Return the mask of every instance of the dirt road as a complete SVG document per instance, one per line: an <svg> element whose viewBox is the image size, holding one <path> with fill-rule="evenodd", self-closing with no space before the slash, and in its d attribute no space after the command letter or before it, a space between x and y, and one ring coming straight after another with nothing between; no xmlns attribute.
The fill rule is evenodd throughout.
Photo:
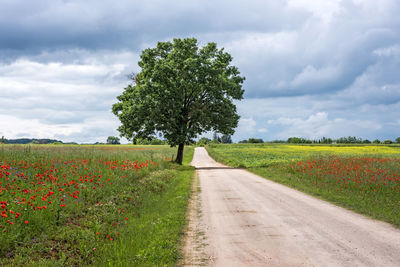
<svg viewBox="0 0 400 267"><path fill-rule="evenodd" d="M190 257L185 261L187 265L198 265L202 263L209 266L400 266L400 231L385 223L375 221L309 196L297 191L259 177L244 170L227 168L211 159L204 148L196 148L192 164L196 167L201 189L199 193L200 216L192 216L191 225L198 228L194 230L200 233L204 232L204 245L198 245L197 254L203 256L203 261L192 262Z"/></svg>

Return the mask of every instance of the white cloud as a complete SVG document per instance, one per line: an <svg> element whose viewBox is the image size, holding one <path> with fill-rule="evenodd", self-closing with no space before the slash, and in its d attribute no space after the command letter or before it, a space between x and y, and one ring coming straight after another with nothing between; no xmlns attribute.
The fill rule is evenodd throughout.
<svg viewBox="0 0 400 267"><path fill-rule="evenodd" d="M356 136L364 136L365 130L377 130L381 129L381 124L368 120L351 120L343 118L328 119L328 113L324 112L319 112L311 115L305 119L295 117L295 118L282 117L274 120L269 120L267 124L274 125L278 125L283 126L283 130L278 136L281 138L285 139L292 136L302 137L314 139L325 137L332 137L337 138L343 136L355 135Z"/></svg>
<svg viewBox="0 0 400 267"><path fill-rule="evenodd" d="M387 57L394 56L399 56L400 54L400 44L395 44L397 45L394 45L387 47L380 48L373 51L373 53L379 56L383 56Z"/></svg>
<svg viewBox="0 0 400 267"><path fill-rule="evenodd" d="M288 2L288 6L294 8L304 9L310 12L315 16L319 17L320 18L325 22L329 22L333 15L338 12L340 8L340 4L341 0L326 0L322 1L308 0L289 0Z"/></svg>
<svg viewBox="0 0 400 267"><path fill-rule="evenodd" d="M117 128L119 123L117 119L105 114L100 114L96 117L87 118L83 123L65 123L61 124L53 123L44 123L37 119L25 119L8 115L0 115L0 121L7 121L7 124L0 124L0 135L5 136L6 139L25 138L47 138L60 140L66 142L77 142L84 143L88 142L92 143L97 142L106 142L107 136L119 136L115 129ZM122 139L122 143L126 143L127 139Z"/></svg>
<svg viewBox="0 0 400 267"><path fill-rule="evenodd" d="M7 124L0 124L0 132L8 139L16 138L20 137L43 138L53 138L57 135L62 135L67 136L71 134L80 132L80 124L52 124L50 125L42 123L37 119L24 119L9 115L0 115L0 121L7 121Z"/></svg>
<svg viewBox="0 0 400 267"><path fill-rule="evenodd" d="M255 134L257 133L256 128L257 123L256 122L253 118L240 118L238 126L235 132L235 140L238 141L243 139L247 139L250 137L256 137Z"/></svg>
<svg viewBox="0 0 400 267"><path fill-rule="evenodd" d="M294 77L293 81L291 81L289 86L293 87L306 86L315 83L320 84L321 82L332 81L332 83L335 79L339 78L339 71L337 67L329 66L327 66L323 68L317 69L313 66L308 65L298 74ZM289 85L284 84L280 84L281 87L285 87Z"/></svg>
<svg viewBox="0 0 400 267"><path fill-rule="evenodd" d="M256 121L252 118L241 118L239 121L238 129L246 129L248 131L253 131L255 126L256 126Z"/></svg>
<svg viewBox="0 0 400 267"><path fill-rule="evenodd" d="M122 93L123 89L129 82L125 75L131 71L125 57L132 58L137 56L121 51L122 56L117 53L100 56L80 51L73 51L72 54L84 54L89 56L80 62L55 62L50 59L55 56L45 52L36 58L36 61L32 59L22 58L8 64L0 63L0 114L2 114L2 121L8 122L2 124L0 131L8 138L27 137L55 138L64 141L92 142L103 141L109 135L117 135L118 119L111 114L111 105L117 101L116 96ZM54 53L59 56L59 51ZM45 58L44 62L38 61Z"/></svg>

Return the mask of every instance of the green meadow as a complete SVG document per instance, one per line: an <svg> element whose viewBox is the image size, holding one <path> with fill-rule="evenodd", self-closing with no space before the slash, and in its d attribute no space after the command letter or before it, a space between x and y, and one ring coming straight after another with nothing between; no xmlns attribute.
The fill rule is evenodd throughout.
<svg viewBox="0 0 400 267"><path fill-rule="evenodd" d="M185 163L181 166L171 162L171 158L177 149L166 146L142 146L124 145L92 146L64 145L1 145L0 150L0 266L32 265L54 266L99 265L121 266L136 265L144 266L163 265L174 265L180 258L180 244L183 228L186 222L185 215L194 169L188 165L193 155L193 147L187 147L185 151Z"/></svg>

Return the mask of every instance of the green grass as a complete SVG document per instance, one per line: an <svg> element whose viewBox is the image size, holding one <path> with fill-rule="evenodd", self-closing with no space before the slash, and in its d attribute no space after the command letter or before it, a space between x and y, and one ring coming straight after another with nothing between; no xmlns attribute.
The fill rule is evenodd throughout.
<svg viewBox="0 0 400 267"><path fill-rule="evenodd" d="M216 160L231 166L243 166L252 172L268 179L288 186L373 218L386 221L400 228L400 164L399 147L393 146L304 146L282 145L215 145L207 148L210 155Z"/></svg>
<svg viewBox="0 0 400 267"><path fill-rule="evenodd" d="M173 266L181 256L179 251L182 234L182 230L186 222L185 215L190 190L190 186L193 176L193 168L179 168L170 172L174 175L174 179L168 186L167 193L146 199L138 214L121 233L122 237L118 241L113 243L104 250L103 256L97 263L101 264L106 263L110 266L169 266Z"/></svg>
<svg viewBox="0 0 400 267"><path fill-rule="evenodd" d="M5 266L25 265L60 266L83 265L144 266L175 265L180 256L179 249L181 236L185 222L185 215L194 169L186 165L180 166L167 160L177 149L164 146L134 146L130 145L114 146L42 146L16 146L4 145L0 150L0 188L0 201L7 201L3 210L8 217L0 217L0 265ZM186 147L184 157L185 163L190 162L193 154L193 147ZM14 219L15 211L22 215ZM54 193L47 197L48 192Z"/></svg>

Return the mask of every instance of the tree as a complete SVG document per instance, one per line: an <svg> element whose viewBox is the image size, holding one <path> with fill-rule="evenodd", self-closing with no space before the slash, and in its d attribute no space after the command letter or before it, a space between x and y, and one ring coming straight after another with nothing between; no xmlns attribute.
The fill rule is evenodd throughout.
<svg viewBox="0 0 400 267"><path fill-rule="evenodd" d="M116 144L120 144L120 138L113 136L109 136L107 139L107 144L114 144L112 145Z"/></svg>
<svg viewBox="0 0 400 267"><path fill-rule="evenodd" d="M330 138L322 137L323 138L319 140L319 143L326 144L330 144L334 141Z"/></svg>
<svg viewBox="0 0 400 267"><path fill-rule="evenodd" d="M213 133L213 138L212 142L215 144L221 143L222 142L221 138L216 131Z"/></svg>
<svg viewBox="0 0 400 267"><path fill-rule="evenodd" d="M221 140L221 142L225 144L229 144L233 142L232 141L231 135L227 134L223 134L225 135L222 135Z"/></svg>
<svg viewBox="0 0 400 267"><path fill-rule="evenodd" d="M397 137L395 140L396 143L400 143L400 137Z"/></svg>
<svg viewBox="0 0 400 267"><path fill-rule="evenodd" d="M219 143L220 141L219 142L219 137L216 131L215 133L214 131L213 136L213 140L211 140L215 143Z"/></svg>
<svg viewBox="0 0 400 267"><path fill-rule="evenodd" d="M289 139L288 137L287 143L293 143L297 144L304 143L312 143L312 141L304 138L294 137L290 137Z"/></svg>
<svg viewBox="0 0 400 267"><path fill-rule="evenodd" d="M1 145L2 144L5 144L6 142L6 140L4 136L2 136L0 140Z"/></svg>
<svg viewBox="0 0 400 267"><path fill-rule="evenodd" d="M162 140L157 138L148 139L144 139L140 138L138 139L137 139L135 144L144 145L164 145L165 143L166 142Z"/></svg>
<svg viewBox="0 0 400 267"><path fill-rule="evenodd" d="M211 139L204 137L202 137L202 139L201 137L197 143L198 146L204 146L210 143L211 141Z"/></svg>
<svg viewBox="0 0 400 267"><path fill-rule="evenodd" d="M217 131L223 134L233 134L239 118L233 100L241 100L243 96L242 84L245 78L240 76L237 67L230 65L232 57L222 49L217 49L216 43L209 43L200 49L195 38L175 39L171 42L159 42L155 48L149 48L144 50L141 55L141 59L138 64L141 70L137 75L132 76L133 83L124 88L124 92L116 98L120 101L112 106L112 112L119 117L122 125L118 129L121 135L129 139L150 138L158 133L162 133L170 146L178 146L176 162L182 164L184 146L202 133L208 131Z"/></svg>
<svg viewBox="0 0 400 267"><path fill-rule="evenodd" d="M381 143L379 139L376 139L372 142L375 144L380 144Z"/></svg>
<svg viewBox="0 0 400 267"><path fill-rule="evenodd" d="M264 143L263 139L251 138L249 138L248 141L248 143Z"/></svg>

